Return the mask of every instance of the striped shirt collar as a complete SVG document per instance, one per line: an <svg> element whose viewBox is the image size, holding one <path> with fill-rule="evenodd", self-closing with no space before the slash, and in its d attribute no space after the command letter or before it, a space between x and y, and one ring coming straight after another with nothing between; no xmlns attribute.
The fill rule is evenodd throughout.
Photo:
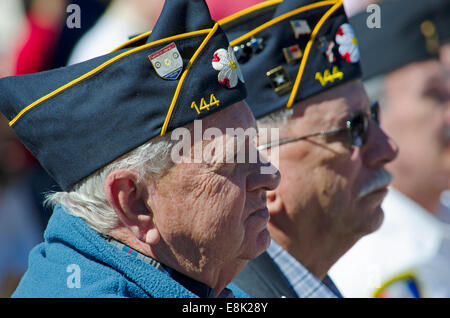
<svg viewBox="0 0 450 318"><path fill-rule="evenodd" d="M299 262L273 240L272 241L267 251L267 252L273 260L287 280L299 298L335 298L339 296L332 292L324 283L319 280L311 273Z"/></svg>

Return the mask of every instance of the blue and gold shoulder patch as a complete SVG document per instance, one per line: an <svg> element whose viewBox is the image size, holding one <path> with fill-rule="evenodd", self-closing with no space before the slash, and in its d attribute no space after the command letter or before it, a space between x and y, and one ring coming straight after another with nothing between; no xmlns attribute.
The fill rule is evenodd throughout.
<svg viewBox="0 0 450 318"><path fill-rule="evenodd" d="M422 296L418 280L413 272L407 272L396 276L389 280L385 283L374 293L374 298L421 298Z"/></svg>

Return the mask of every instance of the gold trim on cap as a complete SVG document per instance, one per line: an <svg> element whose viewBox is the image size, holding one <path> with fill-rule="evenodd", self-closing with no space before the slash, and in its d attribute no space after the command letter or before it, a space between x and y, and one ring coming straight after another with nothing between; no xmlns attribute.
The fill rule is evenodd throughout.
<svg viewBox="0 0 450 318"><path fill-rule="evenodd" d="M258 10L274 5L281 3L284 0L267 0L242 10L224 18L220 19L218 22L220 26L221 26L237 19L243 16Z"/></svg>
<svg viewBox="0 0 450 318"><path fill-rule="evenodd" d="M339 2L342 6L342 0L328 0L326 1L322 1L304 6L291 11L277 17L265 23L249 32L234 40L229 43L234 46L242 42L260 32L276 24L285 20L302 12L308 11L320 7L330 5L334 5Z"/></svg>
<svg viewBox="0 0 450 318"><path fill-rule="evenodd" d="M314 28L311 34L310 39L307 44L304 53L304 57L301 62L298 74L295 81L290 97L286 106L288 108L292 107L295 100L300 83L304 72L311 48L315 40L315 38L318 33L323 25L330 16L338 9L342 6L342 0L339 0L324 14Z"/></svg>
<svg viewBox="0 0 450 318"><path fill-rule="evenodd" d="M103 69L108 66L124 57L147 48L160 44L176 40L183 38L190 37L198 35L210 33L212 29L205 29L192 32L185 33L165 38L143 45L122 53L103 63L99 66L70 82L62 86L48 94L40 98L23 109L9 122L9 126L13 126L24 114L33 108L63 91L95 74Z"/></svg>
<svg viewBox="0 0 450 318"><path fill-rule="evenodd" d="M148 31L148 32L138 35L134 37L117 47L109 53L112 53L121 49L131 44L148 36L152 33L152 31Z"/></svg>
<svg viewBox="0 0 450 318"><path fill-rule="evenodd" d="M206 45L217 30L220 24L216 23L198 48L188 63L180 79L170 106L164 123L160 135L163 136L167 130L167 128L180 92L185 79L190 69L194 63L196 59Z"/></svg>

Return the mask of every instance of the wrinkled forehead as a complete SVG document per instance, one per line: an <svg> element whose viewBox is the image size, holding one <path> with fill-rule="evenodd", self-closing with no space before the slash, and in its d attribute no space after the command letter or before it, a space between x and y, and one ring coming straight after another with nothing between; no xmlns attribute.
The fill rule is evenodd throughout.
<svg viewBox="0 0 450 318"><path fill-rule="evenodd" d="M250 109L245 101L240 101L218 112L214 113L183 126L182 129L187 129L191 134L196 132L202 135L208 130L212 130L213 129L222 133L220 134L226 134L227 130L240 128L245 130L250 127L255 128L256 126L256 121Z"/></svg>
<svg viewBox="0 0 450 318"><path fill-rule="evenodd" d="M222 133L222 138L226 144L233 144L237 139L237 147L242 146L255 138L257 134L256 121L251 111L246 102L242 101L235 104L222 112L218 114L213 114L205 121L204 134L208 136L208 132L215 130Z"/></svg>
<svg viewBox="0 0 450 318"><path fill-rule="evenodd" d="M246 144L253 142L257 135L256 121L249 107L244 101L240 101L226 108L187 125L180 129L185 129L183 138L189 138L191 147L196 151L202 152L206 150L197 145L209 146L208 151L212 150L212 147L216 148L213 152L220 156L222 152L229 148L235 150Z"/></svg>
<svg viewBox="0 0 450 318"><path fill-rule="evenodd" d="M249 107L245 101L240 101L229 107L220 112L207 116L204 120L204 125L205 129L212 127L217 128L226 133L227 129L235 129L242 128L240 129L256 128L256 122L254 117Z"/></svg>

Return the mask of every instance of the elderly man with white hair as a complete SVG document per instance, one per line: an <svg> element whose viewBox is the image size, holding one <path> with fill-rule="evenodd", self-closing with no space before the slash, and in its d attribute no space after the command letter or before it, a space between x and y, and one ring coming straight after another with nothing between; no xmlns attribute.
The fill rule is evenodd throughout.
<svg viewBox="0 0 450 318"><path fill-rule="evenodd" d="M64 191L50 195L48 201L56 205L44 236L44 241L30 252L29 267L13 296L18 297L231 297L234 293L226 287L248 261L262 253L271 242L267 227L268 217L264 193L277 187L280 177L278 171L261 157L251 160L251 152L258 154L249 133L241 138L238 131L254 131L255 122L250 110L243 100L246 96L246 88L237 63L225 35L218 25L211 20L208 9L203 0L167 1L154 30L134 38L107 55L75 65L42 73L7 78L0 80L1 110L19 137Z"/></svg>

